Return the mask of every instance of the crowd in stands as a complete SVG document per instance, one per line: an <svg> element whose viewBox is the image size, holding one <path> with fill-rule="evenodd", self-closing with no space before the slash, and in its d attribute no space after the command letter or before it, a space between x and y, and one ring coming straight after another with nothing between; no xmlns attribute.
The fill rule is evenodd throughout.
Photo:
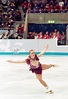
<svg viewBox="0 0 68 99"><path fill-rule="evenodd" d="M0 8L0 17L1 17L0 21L9 21L7 20L12 19L14 21L21 21L21 14L20 10L16 7L15 3L11 2L13 1L9 1L5 4L1 4L2 8L1 10ZM4 19L5 16L6 19Z"/></svg>
<svg viewBox="0 0 68 99"><path fill-rule="evenodd" d="M17 21L21 21L21 13L17 6L13 1L14 0L7 0L5 4L4 5L1 1L0 4L0 28L4 28L3 29L6 27L7 28L13 28L14 26L14 22Z"/></svg>
<svg viewBox="0 0 68 99"><path fill-rule="evenodd" d="M24 25L23 24L20 24L16 27L15 31L10 29L6 30L0 30L0 39L23 39L24 37L23 38L24 34Z"/></svg>
<svg viewBox="0 0 68 99"><path fill-rule="evenodd" d="M16 32L17 36L21 37L19 38L22 39L24 38L24 25L23 24L19 24L16 28L15 34Z"/></svg>
<svg viewBox="0 0 68 99"><path fill-rule="evenodd" d="M64 34L67 34L63 31L61 34L60 31L59 32L56 28L54 31L49 33L47 30L44 34L41 32L38 33L34 32L28 32L27 39L53 39L57 38L58 42L58 45L65 45L66 43L66 35Z"/></svg>
<svg viewBox="0 0 68 99"><path fill-rule="evenodd" d="M7 29L9 30L0 30L0 39L8 39L9 38L10 40L10 36L11 38L13 34L13 30Z"/></svg>
<svg viewBox="0 0 68 99"><path fill-rule="evenodd" d="M23 0L19 1L21 0L5 0L5 2L3 2L0 0L0 39L22 39L23 37L24 26L20 24L17 28L17 29L16 33L14 30L16 26L15 22L17 21L21 22L19 21L22 21L22 17L21 12L19 6L25 1ZM11 32L12 29L13 32Z"/></svg>
<svg viewBox="0 0 68 99"><path fill-rule="evenodd" d="M4 27L13 28L14 26L14 21L11 15L10 16L5 14L0 14L0 28L6 28Z"/></svg>
<svg viewBox="0 0 68 99"><path fill-rule="evenodd" d="M27 4L29 5L26 4L25 8L29 7L28 8L28 12L31 13L68 13L68 0L39 0L39 2L37 1L32 2L34 1L32 1Z"/></svg>

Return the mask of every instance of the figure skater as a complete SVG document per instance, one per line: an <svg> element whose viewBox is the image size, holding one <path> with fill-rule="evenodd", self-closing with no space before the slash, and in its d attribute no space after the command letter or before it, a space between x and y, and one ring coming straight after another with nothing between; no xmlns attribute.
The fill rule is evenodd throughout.
<svg viewBox="0 0 68 99"><path fill-rule="evenodd" d="M46 89L46 91L47 89L46 93L53 93L52 90L48 90L49 89L47 84L46 83L42 78L42 71L50 68L56 66L52 64L46 65L48 64L41 64L39 61L39 57L41 57L45 52L48 48L48 44L44 49L44 50L39 53L41 54L36 55L33 49L32 48L29 52L29 54L28 58L23 61L16 61L8 60L9 63L27 63L30 67L30 69L29 70L33 72L31 73L35 73L36 77L39 81Z"/></svg>

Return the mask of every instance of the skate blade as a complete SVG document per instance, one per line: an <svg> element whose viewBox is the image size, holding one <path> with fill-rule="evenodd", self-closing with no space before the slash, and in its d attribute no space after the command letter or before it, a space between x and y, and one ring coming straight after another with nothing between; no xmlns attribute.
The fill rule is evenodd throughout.
<svg viewBox="0 0 68 99"><path fill-rule="evenodd" d="M50 90L45 93L49 94L51 94L55 93L51 90Z"/></svg>

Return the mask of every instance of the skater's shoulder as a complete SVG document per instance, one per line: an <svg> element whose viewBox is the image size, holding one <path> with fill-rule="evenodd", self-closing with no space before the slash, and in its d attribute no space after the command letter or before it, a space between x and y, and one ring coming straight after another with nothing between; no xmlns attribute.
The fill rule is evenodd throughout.
<svg viewBox="0 0 68 99"><path fill-rule="evenodd" d="M28 65L30 64L30 59L29 57L26 59L25 60Z"/></svg>

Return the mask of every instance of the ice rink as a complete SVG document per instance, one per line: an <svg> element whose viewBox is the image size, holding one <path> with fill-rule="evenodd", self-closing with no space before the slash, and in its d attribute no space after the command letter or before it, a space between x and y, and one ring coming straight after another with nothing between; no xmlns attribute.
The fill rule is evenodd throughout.
<svg viewBox="0 0 68 99"><path fill-rule="evenodd" d="M42 63L49 64L56 64L57 66L58 67L53 67L47 70L43 71L43 78L47 83L49 85L50 89L51 89L55 92L52 94L46 94L45 91L46 91L45 89L36 78L34 74L29 71L29 66L26 64L16 64L5 62L9 59L14 60L23 60L27 58L27 56L19 56L15 55L17 56L11 55L13 56L0 56L0 99L68 99L68 56L43 56L40 58L40 62Z"/></svg>

